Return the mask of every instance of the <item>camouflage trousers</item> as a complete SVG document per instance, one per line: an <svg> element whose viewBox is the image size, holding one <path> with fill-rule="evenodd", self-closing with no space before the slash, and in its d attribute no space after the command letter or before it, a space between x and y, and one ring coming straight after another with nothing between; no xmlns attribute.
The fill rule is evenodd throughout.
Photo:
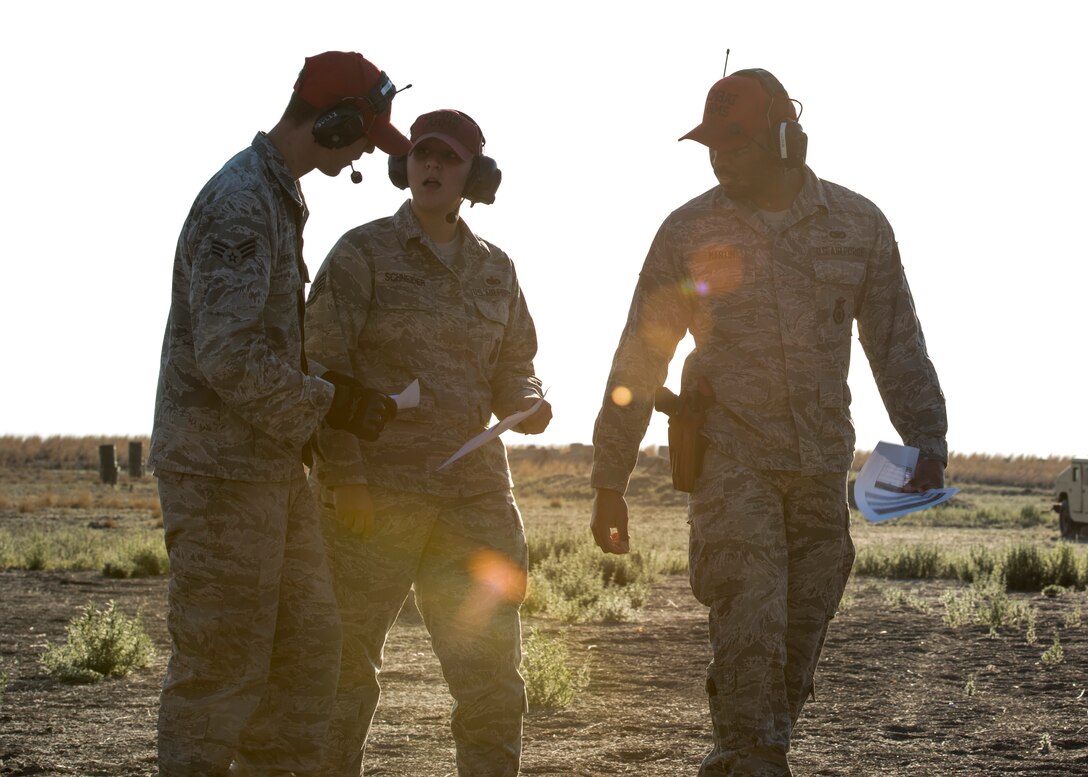
<svg viewBox="0 0 1088 777"><path fill-rule="evenodd" d="M300 478L287 482L261 483L227 480L158 471L157 476L170 569L168 623L173 648L161 694L158 727L159 777L225 776L234 760L232 775L316 775L334 697L341 635L317 508L300 470Z"/></svg>
<svg viewBox="0 0 1088 777"><path fill-rule="evenodd" d="M814 676L828 626L841 599L855 555L849 532L846 473L803 476L796 473L751 470L713 448L707 451L704 469L689 500L691 586L697 599L708 607L712 659L707 671L706 684L715 744L701 765L699 776L726 775L733 777L788 777L791 773L787 760L792 730L808 697L814 693Z"/></svg>
<svg viewBox="0 0 1088 777"><path fill-rule="evenodd" d="M324 523L344 631L340 681L322 772L326 777L359 777L366 741L380 696L379 676L386 638L413 586L417 603L454 702L451 720L458 774L462 777L513 777L519 773L523 715L526 710L524 682L518 670L521 660L520 605L524 598L527 567L527 549L521 517L510 490L498 491L465 498L443 498L370 486L375 512L374 530L365 540L338 525L329 492L319 488ZM436 763L433 774L447 773Z"/></svg>

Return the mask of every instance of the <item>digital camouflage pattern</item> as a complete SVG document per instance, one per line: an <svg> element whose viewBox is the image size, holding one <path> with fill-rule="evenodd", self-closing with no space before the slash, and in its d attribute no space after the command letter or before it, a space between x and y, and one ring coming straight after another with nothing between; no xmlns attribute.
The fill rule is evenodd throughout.
<svg viewBox="0 0 1088 777"><path fill-rule="evenodd" d="M511 261L500 249L476 237L461 220L458 227L459 250L445 252L423 232L407 201L395 214L348 231L334 247L315 277L306 309L307 350L311 358L391 395L420 380L421 405L399 412L373 444L324 427L313 475L323 514L345 634L340 683L324 773L357 777L379 692L377 677L386 636L412 585L455 704L451 722L461 777L511 777L518 773L525 694L520 674L520 606L524 593L527 558L521 519L510 491L512 484L503 443L496 438L439 472L438 467L467 441L486 428L493 414L503 418L515 410L523 398L541 396L541 384L534 374L537 337ZM374 533L363 540L338 526L332 505L336 486L367 483L376 509Z"/></svg>
<svg viewBox="0 0 1088 777"><path fill-rule="evenodd" d="M226 776L233 757L238 775L316 775L336 688L341 632L316 505L303 477L280 483L243 482L157 471L171 575L167 621L173 648L162 690L158 725L159 777Z"/></svg>
<svg viewBox="0 0 1088 777"><path fill-rule="evenodd" d="M947 461L945 403L916 314L892 229L874 203L840 186L820 180L806 167L803 186L789 210L779 214L761 212L729 199L718 186L674 211L660 227L642 269L594 430L593 486L625 492L652 409L654 390L663 383L678 341L690 330L696 347L683 366L683 388L705 377L716 396L702 432L710 442L704 469L689 500L691 582L694 595L709 608L712 659L706 679L715 743L699 774L738 777L789 777L788 753L792 729L809 694L828 624L840 601L855 553L849 536L846 479L855 447L847 380L854 322L890 418L906 444L919 448L922 456Z"/></svg>
<svg viewBox="0 0 1088 777"><path fill-rule="evenodd" d="M845 472L806 476L795 472L752 470L713 448L707 451L704 470L690 499L689 565L692 589L697 599L708 606L712 655L706 679L715 743L699 774L778 777L789 774L786 758L792 729L814 687L814 675L827 629L841 599L855 557L850 535Z"/></svg>
<svg viewBox="0 0 1088 777"><path fill-rule="evenodd" d="M458 773L462 777L513 777L518 774L526 699L523 680L518 671L521 659L519 607L524 597L527 566L527 550L521 518L510 490L493 491L467 498L449 498L387 489L373 484L369 487L375 506L375 531L363 540L338 524L332 504L323 504L322 512L344 632L340 685L321 774L330 777L359 777L368 731L380 697L379 675L386 638L414 583L417 603L455 703L451 718ZM436 758L435 774L444 773Z"/></svg>
<svg viewBox="0 0 1088 777"><path fill-rule="evenodd" d="M149 460L149 467L229 479L284 481L301 475L301 450L332 403L333 386L302 372L301 294L308 277L302 257L302 230L308 214L303 198L281 155L263 133L256 135L250 147L237 154L205 186L193 204L178 241L173 272L171 307L163 344Z"/></svg>
<svg viewBox="0 0 1088 777"><path fill-rule="evenodd" d="M300 454L332 401L332 385L305 374L302 334L303 287L308 277L301 253L306 207L282 156L262 133L249 148L236 155L208 182L195 200L177 243L170 312L164 339L149 461L158 478L171 571L168 623L172 639L172 653L160 703L159 746L161 775L223 775L235 757L240 774L309 773L316 767L335 692L340 630L316 508L306 485Z"/></svg>
<svg viewBox="0 0 1088 777"><path fill-rule="evenodd" d="M718 186L674 211L661 226L644 263L612 367L594 434L593 486L624 491L650 417L654 390L664 382L669 362L680 339L690 330L697 346L684 364L685 384L703 375L712 385L717 401L708 412L704 433L716 447L752 467L813 473L847 471L853 459L855 436L849 412L850 393L847 382L854 322L891 420L905 444L919 448L922 456L947 461L945 403L925 343L890 225L871 201L838 185L820 180L806 167L804 186L780 223L729 199ZM632 401L623 407L610 399L619 385L631 391Z"/></svg>
<svg viewBox="0 0 1088 777"><path fill-rule="evenodd" d="M353 229L341 237L314 278L306 308L307 351L310 358L330 369L350 374L370 388L394 395L418 378L422 395L419 407L401 411L384 428L378 444L365 443L346 432L323 428L320 435L321 453L314 468L319 481L326 486L370 482L397 489L449 496L463 496L512 487L505 450L500 440L493 440L439 472L438 467L467 441L487 427L494 412L499 418L511 414L524 397L541 397L541 384L534 374L533 360L537 349L536 331L518 283L514 265L502 250L478 238L460 221L462 248L455 260L445 260L420 226L406 201L396 214Z"/></svg>

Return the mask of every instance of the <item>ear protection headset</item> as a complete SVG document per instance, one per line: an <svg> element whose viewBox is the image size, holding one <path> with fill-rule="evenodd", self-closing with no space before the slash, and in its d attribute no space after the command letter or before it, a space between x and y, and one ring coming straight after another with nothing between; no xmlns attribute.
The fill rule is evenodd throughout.
<svg viewBox="0 0 1088 777"><path fill-rule="evenodd" d="M348 147L365 136L367 125L364 112L368 111L375 117L390 110L392 100L397 91L386 73L382 71L376 84L366 95L355 97L347 97L325 111L315 119L312 130L316 142L324 147L334 149Z"/></svg>
<svg viewBox="0 0 1088 777"><path fill-rule="evenodd" d="M768 126L772 133L772 144L771 153L783 168L799 168L804 166L806 160L808 139L799 121L790 119L782 120L776 125L771 125L770 114L776 99L793 102L783 86L773 74L761 67L736 71L733 75L754 78L760 83L771 98L771 103L768 108Z"/></svg>
<svg viewBox="0 0 1088 777"><path fill-rule="evenodd" d="M473 205L477 203L492 204L502 179L502 174L493 158L481 154L473 156L469 173L461 196ZM408 188L407 155L394 156L390 155L388 165L388 172L391 182L401 190ZM461 111L455 111L461 116L469 121L480 131L481 147L486 146L486 140L480 127L471 117Z"/></svg>

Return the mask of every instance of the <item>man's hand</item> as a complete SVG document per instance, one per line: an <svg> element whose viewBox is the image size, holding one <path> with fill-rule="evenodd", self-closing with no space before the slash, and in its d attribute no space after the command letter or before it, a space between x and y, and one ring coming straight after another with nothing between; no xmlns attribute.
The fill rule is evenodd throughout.
<svg viewBox="0 0 1088 777"><path fill-rule="evenodd" d="M628 528L628 506L623 494L611 489L597 488L593 507L590 528L596 543L604 553L625 554L630 551Z"/></svg>
<svg viewBox="0 0 1088 777"><path fill-rule="evenodd" d="M544 432L552 419L552 411L550 403L544 398L539 408L514 428L514 430L524 434L532 435ZM523 411L532 407L538 400L533 397L525 397L517 405L517 412Z"/></svg>
<svg viewBox="0 0 1088 777"><path fill-rule="evenodd" d="M347 431L366 441L373 441L377 439L386 422L394 418L397 412L396 403L391 397L362 385L359 381L348 375L330 370L322 374L321 378L333 384L335 388L333 402L325 418L330 427Z"/></svg>
<svg viewBox="0 0 1088 777"><path fill-rule="evenodd" d="M919 458L916 465L914 477L904 486L904 491L911 493L920 493L930 489L943 488L945 484L944 473L944 465L942 461L934 459Z"/></svg>
<svg viewBox="0 0 1088 777"><path fill-rule="evenodd" d="M333 489L333 495L336 518L340 524L360 537L366 537L372 532L374 523L374 508L368 486L364 484L351 484L338 486Z"/></svg>

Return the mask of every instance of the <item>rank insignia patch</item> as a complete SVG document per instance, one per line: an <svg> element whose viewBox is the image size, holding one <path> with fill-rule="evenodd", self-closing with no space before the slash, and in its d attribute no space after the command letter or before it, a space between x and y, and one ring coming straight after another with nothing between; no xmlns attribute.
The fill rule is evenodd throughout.
<svg viewBox="0 0 1088 777"><path fill-rule="evenodd" d="M319 295L326 285L327 273L321 273L315 279L311 286L307 303L311 302Z"/></svg>
<svg viewBox="0 0 1088 777"><path fill-rule="evenodd" d="M242 261L251 259L256 255L257 247L257 242L255 238L250 238L234 245L218 240L212 240L211 251L216 258L231 266L238 266Z"/></svg>

